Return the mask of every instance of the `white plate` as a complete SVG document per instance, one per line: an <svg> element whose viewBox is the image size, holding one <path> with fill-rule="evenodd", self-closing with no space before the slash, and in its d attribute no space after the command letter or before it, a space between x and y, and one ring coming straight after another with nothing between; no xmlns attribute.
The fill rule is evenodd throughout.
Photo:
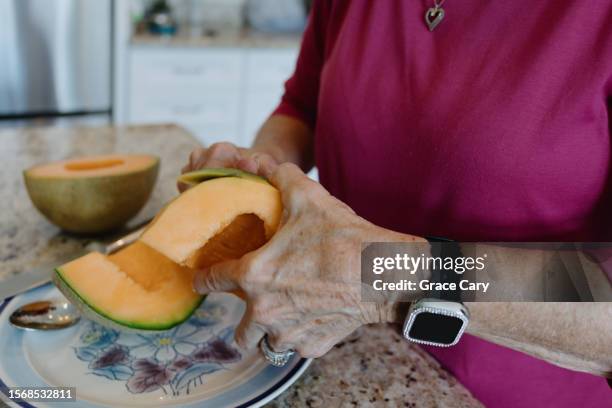
<svg viewBox="0 0 612 408"><path fill-rule="evenodd" d="M86 320L70 328L52 332L20 331L9 324L8 317L17 307L36 300L60 298L62 294L50 284L15 297L0 304L0 388L5 392L5 387L76 387L77 407L97 407L101 406L142 407L160 406L167 407L258 407L275 398L299 378L311 361L295 356L284 368L269 366L257 350L245 352L237 348L233 341L233 332L243 313L244 303L236 297L226 294L212 294L188 321L168 332L148 335L129 334L108 329ZM60 407L75 408L75 403L7 401L7 395L1 395L11 406L32 407Z"/></svg>

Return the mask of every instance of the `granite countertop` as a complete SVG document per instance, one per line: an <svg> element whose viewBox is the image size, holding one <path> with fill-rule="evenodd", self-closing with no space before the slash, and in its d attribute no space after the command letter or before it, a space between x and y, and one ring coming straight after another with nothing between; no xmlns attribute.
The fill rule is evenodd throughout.
<svg viewBox="0 0 612 408"><path fill-rule="evenodd" d="M176 195L175 179L191 150L200 144L186 131L174 125L62 129L58 128L26 128L0 131L0 161L4 168L0 176L0 286L3 278L17 274L26 274L34 268L52 265L88 243L88 239L67 235L46 221L35 209L28 198L22 179L22 170L36 164L70 157L114 152L155 154L161 157L160 176L151 198L143 210L130 224L137 225L149 219L170 199ZM419 348L404 341L391 326L377 325L362 328L339 344L325 356L316 360L298 381L268 406L277 408L292 407L342 407L346 406L397 407L482 407L455 378L443 369L427 354Z"/></svg>
<svg viewBox="0 0 612 408"><path fill-rule="evenodd" d="M338 344L322 358L314 360L306 373L291 387L266 407L271 408L314 407L403 407L415 408L444 407L462 408L483 407L451 374L446 371L427 353L419 347L404 340L399 334L399 330L391 325L370 325L360 329Z"/></svg>
<svg viewBox="0 0 612 408"><path fill-rule="evenodd" d="M294 48L298 47L301 41L301 33L277 34L264 33L248 29L231 32L221 32L215 35L192 35L188 33L180 31L175 35L171 36L164 36L154 35L147 33L136 33L131 39L130 43L134 46L151 46L174 47L219 47L242 48Z"/></svg>

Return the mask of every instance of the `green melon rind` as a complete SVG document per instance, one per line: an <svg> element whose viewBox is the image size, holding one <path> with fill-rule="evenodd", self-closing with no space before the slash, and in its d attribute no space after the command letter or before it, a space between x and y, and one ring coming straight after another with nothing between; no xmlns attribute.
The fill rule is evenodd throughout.
<svg viewBox="0 0 612 408"><path fill-rule="evenodd" d="M127 328L131 332L147 333L165 331L169 330L189 319L205 299L206 295L199 298L189 310L179 319L165 323L153 324L134 321L124 321L118 320L89 304L87 300L72 288L62 274L61 268L56 268L53 275L53 283L63 294L79 311L83 317L107 327L117 330L126 331Z"/></svg>
<svg viewBox="0 0 612 408"><path fill-rule="evenodd" d="M254 174L233 168L207 168L183 174L178 178L178 182L193 186L212 179L228 177L236 177L250 180L262 183L269 184L269 182L264 178Z"/></svg>

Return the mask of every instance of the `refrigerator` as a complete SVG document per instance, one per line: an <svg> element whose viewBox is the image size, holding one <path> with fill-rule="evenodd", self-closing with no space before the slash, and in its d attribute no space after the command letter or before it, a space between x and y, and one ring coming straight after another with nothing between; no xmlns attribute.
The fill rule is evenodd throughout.
<svg viewBox="0 0 612 408"><path fill-rule="evenodd" d="M112 0L0 0L0 127L43 125L58 125L67 126L87 124L107 124L111 122Z"/></svg>

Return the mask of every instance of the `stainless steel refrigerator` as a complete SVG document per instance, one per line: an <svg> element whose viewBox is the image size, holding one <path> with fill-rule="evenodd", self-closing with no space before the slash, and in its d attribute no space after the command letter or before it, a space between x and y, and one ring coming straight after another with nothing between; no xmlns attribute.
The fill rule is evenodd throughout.
<svg viewBox="0 0 612 408"><path fill-rule="evenodd" d="M0 127L45 124L97 124L110 122L111 106L111 52L112 0L0 0Z"/></svg>

